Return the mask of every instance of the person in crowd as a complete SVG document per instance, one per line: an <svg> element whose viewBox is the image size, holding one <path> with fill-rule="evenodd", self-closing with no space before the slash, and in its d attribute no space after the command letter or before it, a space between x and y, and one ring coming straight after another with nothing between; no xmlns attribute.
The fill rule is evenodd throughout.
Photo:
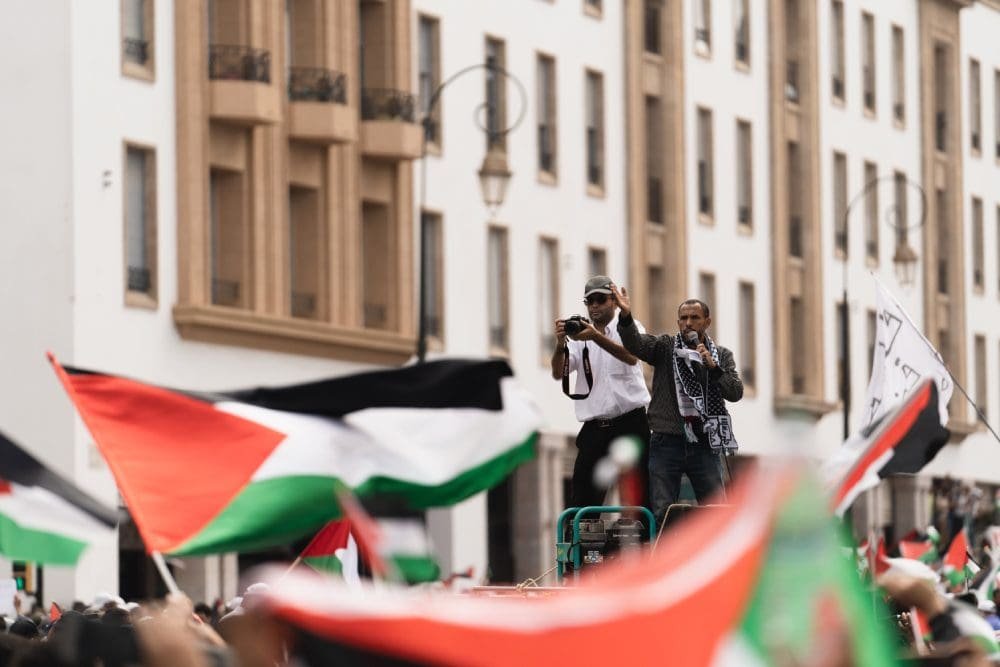
<svg viewBox="0 0 1000 667"><path fill-rule="evenodd" d="M599 274L586 281L583 298L589 320L574 318L556 320L554 329L556 345L551 360L551 377L562 381L564 393L574 400L577 420L582 424L576 439L577 453L571 483L571 506L579 507L604 504L606 489L594 483L594 470L598 462L608 455L611 443L620 437L629 436L638 440L642 450L638 467L643 496L642 504L648 506L648 484L646 478L649 438L649 426L645 410L650 398L637 357L624 348L618 330L618 308L612 297L612 279ZM575 394L569 391L569 374L576 371Z"/></svg>
<svg viewBox="0 0 1000 667"><path fill-rule="evenodd" d="M687 475L700 505L724 488L720 456L737 448L731 421L725 402L738 402L743 396L743 384L737 372L732 352L716 344L707 333L712 321L709 304L697 299L684 300L678 308L678 333L655 336L641 332L632 315L630 299L625 291L612 287L614 299L619 309L618 328L624 348L653 367L652 398L649 409L649 420L652 431L649 461L650 493L654 512L661 521L668 507L678 500L682 473Z"/></svg>

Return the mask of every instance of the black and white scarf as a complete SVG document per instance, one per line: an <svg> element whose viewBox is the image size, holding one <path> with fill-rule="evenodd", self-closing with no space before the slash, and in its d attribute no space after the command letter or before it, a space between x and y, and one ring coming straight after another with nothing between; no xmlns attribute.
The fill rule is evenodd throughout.
<svg viewBox="0 0 1000 667"><path fill-rule="evenodd" d="M694 428L695 424L700 423L712 450L725 450L735 452L738 446L732 431L731 419L717 383L702 383L703 371L701 366L693 367L694 362L701 363L701 355L686 346L682 335L678 333L674 338L673 362L675 386L679 411L684 421L685 436L689 442L699 442ZM720 363L718 347L706 333L705 344L716 364Z"/></svg>

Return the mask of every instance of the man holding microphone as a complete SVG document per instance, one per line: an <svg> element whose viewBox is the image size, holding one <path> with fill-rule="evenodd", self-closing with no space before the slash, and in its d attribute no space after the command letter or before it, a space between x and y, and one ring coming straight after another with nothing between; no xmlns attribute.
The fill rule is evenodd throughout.
<svg viewBox="0 0 1000 667"><path fill-rule="evenodd" d="M737 446L725 401L736 402L743 397L743 385L736 370L732 352L714 343L707 333L711 321L709 305L697 299L687 299L678 308L678 334L654 336L640 332L633 318L627 293L612 286L613 297L619 308L618 328L624 348L653 367L652 397L648 412L651 430L649 469L652 509L660 522L669 506L679 498L681 474L687 474L700 505L724 487L719 456L736 450Z"/></svg>

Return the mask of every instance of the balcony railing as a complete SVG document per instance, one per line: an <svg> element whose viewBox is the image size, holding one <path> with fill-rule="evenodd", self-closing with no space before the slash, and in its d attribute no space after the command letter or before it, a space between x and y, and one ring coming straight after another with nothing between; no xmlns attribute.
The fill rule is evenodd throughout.
<svg viewBox="0 0 1000 667"><path fill-rule="evenodd" d="M212 44L209 48L209 78L215 80L237 80L270 83L270 73L271 57L269 51L242 45L224 45Z"/></svg>
<svg viewBox="0 0 1000 667"><path fill-rule="evenodd" d="M416 98L413 94L393 89L365 88L361 90L361 118L366 121L381 120L392 120L410 122L415 122Z"/></svg>
<svg viewBox="0 0 1000 667"><path fill-rule="evenodd" d="M798 62L794 60L788 60L786 63L786 79L785 96L787 100L796 103L799 101L799 83Z"/></svg>
<svg viewBox="0 0 1000 667"><path fill-rule="evenodd" d="M789 219L789 253L792 257L803 258L803 229L801 216L797 215L792 215Z"/></svg>
<svg viewBox="0 0 1000 667"><path fill-rule="evenodd" d="M129 266L127 269L127 290L132 291L145 293L150 291L151 285L151 273L149 268Z"/></svg>
<svg viewBox="0 0 1000 667"><path fill-rule="evenodd" d="M662 199L662 183L659 177L651 176L647 178L647 221L659 224L663 224Z"/></svg>
<svg viewBox="0 0 1000 667"><path fill-rule="evenodd" d="M832 93L834 98L843 99L844 95L844 81L842 76L838 75L834 75L832 79Z"/></svg>
<svg viewBox="0 0 1000 667"><path fill-rule="evenodd" d="M538 151L539 169L546 172L554 172L555 162L555 157L552 144L553 135L551 126L546 124L539 124L538 129Z"/></svg>
<svg viewBox="0 0 1000 667"><path fill-rule="evenodd" d="M594 127L588 127L586 136L587 138L587 167L588 183L595 185L601 185L603 178L603 171L600 158L600 149L598 128Z"/></svg>
<svg viewBox="0 0 1000 667"><path fill-rule="evenodd" d="M946 114L942 110L935 113L935 144L938 151L944 152L946 149L946 131L947 127Z"/></svg>
<svg viewBox="0 0 1000 667"><path fill-rule="evenodd" d="M347 87L346 74L322 68L308 67L290 67L288 73L288 93L290 101L311 101L347 104Z"/></svg>
<svg viewBox="0 0 1000 667"><path fill-rule="evenodd" d="M212 279L212 303L217 305L238 306L240 299L240 283L236 281L220 279Z"/></svg>
<svg viewBox="0 0 1000 667"><path fill-rule="evenodd" d="M136 38L123 38L123 55L126 61L144 65L148 60L148 41Z"/></svg>
<svg viewBox="0 0 1000 667"><path fill-rule="evenodd" d="M316 296L314 293L298 292L292 292L291 297L291 312L293 317L306 318L314 318L316 315Z"/></svg>

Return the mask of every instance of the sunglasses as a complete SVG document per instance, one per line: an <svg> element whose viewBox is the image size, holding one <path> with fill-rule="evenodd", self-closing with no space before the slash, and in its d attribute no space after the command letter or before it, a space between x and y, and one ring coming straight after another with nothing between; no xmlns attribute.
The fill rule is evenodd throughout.
<svg viewBox="0 0 1000 667"><path fill-rule="evenodd" d="M608 299L608 295L604 294L594 294L596 295L589 296L583 299L584 304L588 305L603 305Z"/></svg>

